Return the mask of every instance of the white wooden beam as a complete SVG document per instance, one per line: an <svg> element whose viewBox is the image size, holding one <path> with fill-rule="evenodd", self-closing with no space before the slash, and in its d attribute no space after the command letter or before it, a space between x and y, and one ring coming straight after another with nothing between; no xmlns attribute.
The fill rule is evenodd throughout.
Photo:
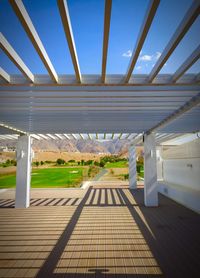
<svg viewBox="0 0 200 278"><path fill-rule="evenodd" d="M194 107L200 104L200 93L193 97L178 109L176 110L170 115L153 127L146 132L148 134L149 134L161 128L162 128L180 116L185 113L192 109Z"/></svg>
<svg viewBox="0 0 200 278"><path fill-rule="evenodd" d="M71 134L72 137L76 140L77 140L77 136L75 134Z"/></svg>
<svg viewBox="0 0 200 278"><path fill-rule="evenodd" d="M17 53L6 39L3 35L4 34L0 33L0 46L6 54L11 60L18 68L30 81L34 83L34 75L32 73L25 64Z"/></svg>
<svg viewBox="0 0 200 278"><path fill-rule="evenodd" d="M105 83L106 72L107 56L108 48L109 36L110 26L111 14L112 4L112 0L105 0L105 4L104 19L104 29L103 46L102 63L102 70L101 79L102 83Z"/></svg>
<svg viewBox="0 0 200 278"><path fill-rule="evenodd" d="M40 137L46 140L49 140L49 137L46 135L42 134L38 134Z"/></svg>
<svg viewBox="0 0 200 278"><path fill-rule="evenodd" d="M59 134L56 133L55 136L56 136L60 139L63 140L63 137Z"/></svg>
<svg viewBox="0 0 200 278"><path fill-rule="evenodd" d="M9 124L0 123L0 127L1 127L11 130L18 132L20 134L27 134L27 132L21 130L12 126L8 125Z"/></svg>
<svg viewBox="0 0 200 278"><path fill-rule="evenodd" d="M0 67L0 75L6 82L10 83L10 76L4 69Z"/></svg>
<svg viewBox="0 0 200 278"><path fill-rule="evenodd" d="M54 140L58 139L57 138L51 134L46 134L47 136Z"/></svg>
<svg viewBox="0 0 200 278"><path fill-rule="evenodd" d="M69 138L68 134L64 134L65 137L69 140L70 140L70 136Z"/></svg>
<svg viewBox="0 0 200 278"><path fill-rule="evenodd" d="M30 134L31 138L38 140L41 140L41 137L35 134L31 134L31 136Z"/></svg>
<svg viewBox="0 0 200 278"><path fill-rule="evenodd" d="M133 51L132 55L124 81L126 83L128 83L130 79L131 75L133 71L143 45L147 35L150 28L156 12L160 2L160 0L151 0L147 9L146 15L145 15L143 23L140 30L139 34L134 51Z"/></svg>
<svg viewBox="0 0 200 278"><path fill-rule="evenodd" d="M23 27L30 39L32 43L40 57L53 81L58 82L58 77L56 72L50 60L46 51L38 34L23 4L22 0L10 0L10 3L19 19Z"/></svg>
<svg viewBox="0 0 200 278"><path fill-rule="evenodd" d="M200 58L200 44L185 61L177 70L174 74L172 78L172 82L176 82L192 65Z"/></svg>
<svg viewBox="0 0 200 278"><path fill-rule="evenodd" d="M175 49L179 43L191 26L200 13L200 2L199 0L195 0L188 11L187 12L179 25L171 39L165 48L157 62L153 68L149 75L148 82L152 82L159 72Z"/></svg>
<svg viewBox="0 0 200 278"><path fill-rule="evenodd" d="M63 26L68 44L72 60L76 76L77 82L81 83L82 80L78 58L76 50L75 42L74 40L72 28L70 18L68 6L66 0L57 0L58 7L60 12L61 19L62 19Z"/></svg>

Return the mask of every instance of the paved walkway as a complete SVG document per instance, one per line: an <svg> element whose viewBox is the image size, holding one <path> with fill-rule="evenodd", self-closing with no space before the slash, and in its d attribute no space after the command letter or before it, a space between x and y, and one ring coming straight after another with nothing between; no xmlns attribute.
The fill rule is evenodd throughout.
<svg viewBox="0 0 200 278"><path fill-rule="evenodd" d="M93 181L96 181L101 180L104 175L107 174L108 170L104 169L102 169L93 179Z"/></svg>
<svg viewBox="0 0 200 278"><path fill-rule="evenodd" d="M59 202L52 205L39 204L26 209L0 208L0 277L34 277L38 278L55 277L77 278L88 277L116 277L120 278L145 277L199 277L200 263L200 216L163 196L159 196L160 204L159 208L146 208L143 204L143 190L139 189L131 192L128 187L108 186L97 185L86 190L60 190L63 199L72 199L75 195L79 202L68 205L63 205ZM34 197L46 196L44 190L34 191ZM9 191L3 193L5 198ZM51 198L53 193L48 190Z"/></svg>

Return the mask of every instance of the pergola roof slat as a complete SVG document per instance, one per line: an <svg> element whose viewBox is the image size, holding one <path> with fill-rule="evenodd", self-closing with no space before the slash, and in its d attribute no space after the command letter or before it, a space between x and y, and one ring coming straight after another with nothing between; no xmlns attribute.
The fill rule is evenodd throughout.
<svg viewBox="0 0 200 278"><path fill-rule="evenodd" d="M200 2L199 0L195 0L188 11L187 12L176 30L169 42L165 48L157 62L153 68L149 75L148 82L152 82L161 69L164 65L179 43L191 26L200 13Z"/></svg>
<svg viewBox="0 0 200 278"><path fill-rule="evenodd" d="M82 81L82 80L78 58L76 50L75 42L74 40L72 28L70 18L67 2L66 0L57 0L57 2L59 9L63 25L70 52L74 68L76 76L77 82L81 83Z"/></svg>
<svg viewBox="0 0 200 278"><path fill-rule="evenodd" d="M132 73L138 58L143 45L147 35L150 28L156 12L160 2L160 0L151 0L148 7L143 23L140 30L139 34L134 51L133 50L132 56L124 81L126 83L128 83L130 79Z"/></svg>
<svg viewBox="0 0 200 278"><path fill-rule="evenodd" d="M102 64L101 82L104 83L105 83L106 71L107 55L108 49L109 36L110 26L111 14L112 4L112 0L106 0L105 2L105 6L104 23L104 29L103 46Z"/></svg>
<svg viewBox="0 0 200 278"><path fill-rule="evenodd" d="M185 61L178 69L174 74L172 78L172 82L176 82L192 65L200 58L200 44Z"/></svg>
<svg viewBox="0 0 200 278"><path fill-rule="evenodd" d="M146 132L147 134L159 129L164 128L162 127L168 124L174 120L178 117L190 110L196 106L198 106L200 103L200 93L197 94L197 95L193 97L187 102L176 110L174 112L159 123L150 129Z"/></svg>
<svg viewBox="0 0 200 278"><path fill-rule="evenodd" d="M10 0L10 3L19 19L27 34L32 42L32 43L39 55L51 77L57 84L58 81L58 77L56 72L50 60L46 51L38 34L24 6L22 1L20 0Z"/></svg>
<svg viewBox="0 0 200 278"><path fill-rule="evenodd" d="M1 66L0 68L0 75L6 82L10 83L10 76Z"/></svg>
<svg viewBox="0 0 200 278"><path fill-rule="evenodd" d="M34 76L30 70L28 68L20 57L7 40L1 32L0 35L0 45L3 50L6 54L18 68L31 82L34 82Z"/></svg>

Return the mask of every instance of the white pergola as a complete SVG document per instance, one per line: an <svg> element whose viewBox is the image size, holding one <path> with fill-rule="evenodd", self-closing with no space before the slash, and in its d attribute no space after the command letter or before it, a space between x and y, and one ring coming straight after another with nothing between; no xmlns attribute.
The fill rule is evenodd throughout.
<svg viewBox="0 0 200 278"><path fill-rule="evenodd" d="M66 0L58 0L57 2L66 38L74 68L75 75L58 75L55 70L29 15L21 0L10 0L11 5L49 74L45 75L34 75L24 62L4 35L0 32L0 45L4 52L23 74L21 75L11 75L0 67L0 134L6 138L16 133L33 138L46 140L55 138L78 139L99 139L103 133L104 139L110 138L129 139L134 146L143 140L146 153L150 151L151 155L145 155L146 166L150 167L145 176L145 199L147 205L157 205L157 194L151 178L155 178L155 149L155 145L164 140L175 137L181 134L198 132L200 128L200 74L184 74L200 58L200 45L187 57L183 58L182 65L172 74L158 74L162 68L195 21L199 17L200 9L200 0L194 0L191 6L184 16L164 50L149 74L132 74L160 2L159 0L149 0L149 5L138 35L130 62L125 75L106 75L107 56L109 41L110 22L112 10L112 0L105 0L104 30L102 48L102 64L101 75L85 75L81 74L69 12ZM10 132L5 132L6 128Z"/></svg>

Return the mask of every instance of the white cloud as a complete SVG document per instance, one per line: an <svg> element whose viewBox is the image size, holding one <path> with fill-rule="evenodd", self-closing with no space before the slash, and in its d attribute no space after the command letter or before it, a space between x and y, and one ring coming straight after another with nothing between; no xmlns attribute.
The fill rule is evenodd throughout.
<svg viewBox="0 0 200 278"><path fill-rule="evenodd" d="M161 52L156 52L155 57L156 61L157 60L160 58L161 54Z"/></svg>
<svg viewBox="0 0 200 278"><path fill-rule="evenodd" d="M132 52L133 51L129 50L122 54L123 57L131 57L132 56Z"/></svg>
<svg viewBox="0 0 200 278"><path fill-rule="evenodd" d="M140 55L139 58L140 61L146 61L147 62L154 61L158 60L161 55L161 52L157 51L155 54L151 55L146 54L144 55Z"/></svg>
<svg viewBox="0 0 200 278"><path fill-rule="evenodd" d="M143 55L139 57L139 60L144 61L151 61L153 59L153 55Z"/></svg>
<svg viewBox="0 0 200 278"><path fill-rule="evenodd" d="M136 70L141 70L142 68L142 66L138 66L137 65Z"/></svg>

